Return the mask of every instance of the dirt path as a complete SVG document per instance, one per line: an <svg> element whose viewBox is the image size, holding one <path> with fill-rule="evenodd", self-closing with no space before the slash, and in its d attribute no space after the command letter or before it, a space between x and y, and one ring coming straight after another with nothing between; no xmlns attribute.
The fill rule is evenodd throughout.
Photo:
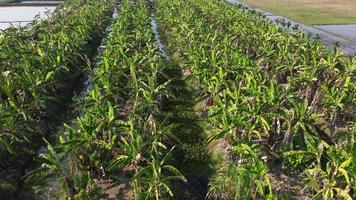
<svg viewBox="0 0 356 200"><path fill-rule="evenodd" d="M173 153L173 163L184 175L188 181L186 184L178 183L175 187L178 199L204 199L206 195L208 186L208 179L211 173L212 167L212 163L209 152L205 143L206 139L206 135L204 121L204 117L199 115L201 109L200 104L196 102L197 97L197 92L187 79L186 75L182 73L182 70L178 67L173 65L170 69L165 72L168 79L172 80L169 90L171 91L173 98L168 99L165 103L164 110L164 114L168 121L175 125L171 132L175 138L171 145L175 145L176 149Z"/></svg>

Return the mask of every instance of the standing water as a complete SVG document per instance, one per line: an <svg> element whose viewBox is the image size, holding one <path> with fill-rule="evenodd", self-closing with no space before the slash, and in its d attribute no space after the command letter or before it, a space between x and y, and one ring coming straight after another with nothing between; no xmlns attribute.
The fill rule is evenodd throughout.
<svg viewBox="0 0 356 200"><path fill-rule="evenodd" d="M155 39L162 56L168 61L170 60L168 53L166 49L162 43L160 39L159 34L157 28L158 30L158 26L156 20L154 19L154 15L152 15L151 18L151 24L152 30L155 36Z"/></svg>

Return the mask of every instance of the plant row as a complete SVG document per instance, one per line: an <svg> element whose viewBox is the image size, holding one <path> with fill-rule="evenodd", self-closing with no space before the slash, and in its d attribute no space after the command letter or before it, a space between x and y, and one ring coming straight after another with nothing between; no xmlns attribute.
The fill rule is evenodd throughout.
<svg viewBox="0 0 356 200"><path fill-rule="evenodd" d="M355 149L355 139L354 97L355 85L352 76L355 64L354 59L341 56L338 52L330 53L317 41L310 41L311 37L299 32L290 34L260 16L248 11L244 8L236 7L215 0L197 1L175 1L157 0L157 16L168 41L169 48L172 54L177 55L175 62L184 64L184 68L190 70L192 79L195 79L203 97L209 114L207 119L213 128L209 142L222 138L230 144L229 164L219 171L211 183L209 196L217 199L224 198L279 198L278 194L273 195L271 181L268 172L278 168L288 174L293 173L299 174L305 182L305 191L317 198L340 198L351 199L355 194L355 157L353 153Z"/></svg>
<svg viewBox="0 0 356 200"><path fill-rule="evenodd" d="M61 191L57 194L72 199L98 199L107 197L105 185L116 185L127 188L130 194L122 194L128 198L143 199L162 199L173 195L171 188L172 180L185 180L178 170L166 163L170 156L172 149L165 144L169 125L159 120L161 115L160 107L161 101L166 94L166 86L169 82L162 82L160 78L166 66L159 51L151 26L150 10L148 2L141 0L134 1L122 0L120 4L117 18L113 24L109 35L106 39L103 51L97 59L97 65L90 78L90 85L87 91L78 102L79 109L82 114L70 124L66 125L64 129L59 136L59 145L48 145L48 151L40 155L37 159L43 166L25 176L28 181L36 181L39 185L50 177L55 177Z"/></svg>
<svg viewBox="0 0 356 200"><path fill-rule="evenodd" d="M70 99L75 87L79 87L79 79L88 68L89 61L95 52L101 37L110 21L113 1L78 1L66 2L61 9L61 13L66 12L67 14L55 14L55 22L49 23L52 18L38 26L34 25L31 30L23 31L23 35L31 35L31 37L19 37L20 35L12 33L22 30L10 29L2 32L0 60L0 167L3 172L0 178L5 191L15 191L17 186L8 186L8 180L12 184L19 184L19 176L21 176L43 142L42 138L50 138L57 124L63 122L63 118L67 105L66 101ZM10 194L12 192L5 192L5 195ZM36 31L37 27L41 29Z"/></svg>

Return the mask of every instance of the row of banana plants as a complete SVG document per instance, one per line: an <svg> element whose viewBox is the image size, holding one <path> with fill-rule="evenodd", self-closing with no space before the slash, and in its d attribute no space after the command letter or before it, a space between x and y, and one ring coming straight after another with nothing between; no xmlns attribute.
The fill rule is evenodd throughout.
<svg viewBox="0 0 356 200"><path fill-rule="evenodd" d="M304 191L316 198L324 199L337 198L350 199L355 196L355 132L354 103L355 85L352 76L355 65L355 59L341 56L338 52L330 53L317 41L313 42L302 33L289 34L284 30L275 26L260 16L245 10L213 0L195 1L174 1L158 0L157 16L172 54L176 55L175 62L182 63L185 68L191 71L192 75L206 100L206 108L209 112L208 120L213 127L210 141L223 138L232 146L230 150L230 163L218 172L216 176L211 182L209 197L218 199L225 198L278 198L278 195L273 195L268 170L279 167L288 173L298 173L306 182Z"/></svg>
<svg viewBox="0 0 356 200"><path fill-rule="evenodd" d="M167 164L171 153L172 149L165 144L168 139L170 125L160 120L162 115L160 107L163 96L167 95L166 88L170 81L160 81L166 66L160 53L152 31L149 4L144 0L121 0L119 8L119 16L114 22L102 53L98 58L96 69L90 79L91 85L78 103L81 115L70 124L66 125L64 129L59 136L59 145L48 145L48 151L40 155L37 159L43 166L25 176L28 181L36 181L38 185L49 177L55 177L60 186L51 188L60 188L63 193L57 193L71 199L99 199L114 195L123 195L115 198L142 199L165 199L174 196L170 186L176 180L185 180L176 168ZM128 188L126 194L106 194L105 185Z"/></svg>
<svg viewBox="0 0 356 200"><path fill-rule="evenodd" d="M235 36L234 39L241 51L251 56L257 65L266 70L270 71L270 76L274 76L279 84L300 85L294 88L293 92L297 93L302 98L307 99L309 104L315 112L323 112L330 125L335 128L344 122L352 119L351 111L354 99L354 88L349 86L354 71L356 64L354 57L344 57L337 49L332 53L318 40L312 42L312 36L299 32L290 34L282 28L277 27L259 15L252 14L243 8L235 7L219 1L208 1L203 4L198 5L203 17L205 17L206 21L218 27L219 31L223 33L227 32Z"/></svg>
<svg viewBox="0 0 356 200"><path fill-rule="evenodd" d="M223 92L226 88L221 88L221 84L227 84L232 77L240 76L241 71L246 68L246 75L248 70L254 71L252 62L244 55L238 52L235 48L230 46L229 36L220 34L214 31L212 27L200 19L191 3L176 1L170 2L162 0L157 2L157 16L160 24L165 32L164 36L167 40L168 46L174 56L174 62L180 63L184 70L190 70L193 78L197 82L196 86L201 97L206 99L205 104L211 106L215 105L219 94ZM268 169L267 165L261 158L256 155L251 159L248 153L239 159L248 158L246 163L237 166L233 164L229 164L221 169L217 174L221 175L211 182L208 198L217 199L229 199L234 197L238 199L251 198L256 198L252 194L264 197L266 193L263 185L268 185L269 179L267 175ZM213 121L223 117L218 112L208 117L208 119L211 123L213 133L219 135L224 133L221 126ZM235 118L232 116L226 123L236 123ZM229 108L227 103L225 107L231 110L235 107ZM214 110L224 112L222 108ZM250 146L241 144L244 148Z"/></svg>
<svg viewBox="0 0 356 200"><path fill-rule="evenodd" d="M199 6L208 22L216 25L223 24L228 27L221 31L238 36L241 42L238 46L240 50L247 53L244 49L249 48L243 41L247 40L253 49L250 50L257 65L270 71L269 76L274 76L278 84L288 86L286 93L299 101L299 105L290 101L283 115L278 117L274 120L268 120L269 123L279 122L282 131L284 126L283 147L275 149L285 156L288 169L293 169L304 172L308 185L315 191L315 197L327 199L336 197L349 199L351 194L354 198L355 176L354 152L355 124L355 80L353 75L356 65L355 57L344 57L336 48L332 54L318 41L310 42L311 38L302 33L290 34L266 21L260 16L242 12L234 7L217 1L211 1L210 6L215 8L207 10L206 3ZM251 34L259 37L250 38ZM270 67L264 67L267 62ZM271 49L264 49L267 45ZM216 11L213 15L210 10ZM300 143L298 138L302 138ZM244 23L247 21L252 23Z"/></svg>
<svg viewBox="0 0 356 200"><path fill-rule="evenodd" d="M40 15L36 16L33 21L24 26L14 26L0 31L0 35L6 35L7 39L3 41L0 41L0 45L1 49L8 51L13 50L13 53L18 53L15 49L23 47L22 43L19 43L19 41L25 42L27 40L39 40L43 39L43 35L49 32L53 31L57 28L56 23L66 17L73 15L78 10L82 9L83 6L94 3L89 0L68 0L64 2L59 4L58 4L54 11L46 11L41 14L49 19L44 20ZM8 58L5 54L0 54L0 60Z"/></svg>
<svg viewBox="0 0 356 200"><path fill-rule="evenodd" d="M75 87L79 87L80 77L89 69L88 65L111 18L113 4L112 0L104 1L99 0L89 1L76 1L70 1L61 8L65 15L57 14L46 22L43 22L39 25L35 23L33 29L23 32L24 35L31 35L31 37L21 37L13 32L23 30L11 29L2 32L0 59L0 144L1 190L7 191L3 195L10 195L23 185L18 177L24 174L33 157L43 143L42 138L50 138L57 126L63 122L63 115L67 107L66 102L70 99ZM36 31L37 27L42 29Z"/></svg>
<svg viewBox="0 0 356 200"><path fill-rule="evenodd" d="M1 39L0 44L1 49L3 50L0 55L0 60L8 59L12 58L7 52L12 50L13 53L19 53L17 49L27 45L23 45L24 42L28 42L28 40L39 40L43 39L42 35L55 30L52 29L56 28L56 22L66 17L73 15L79 9L86 4L91 2L87 0L68 0L63 3L59 4L53 12L48 11L43 13L49 19L43 20L38 16L31 22L25 26L11 27L0 31L0 35L2 35L2 37L6 37L6 41Z"/></svg>

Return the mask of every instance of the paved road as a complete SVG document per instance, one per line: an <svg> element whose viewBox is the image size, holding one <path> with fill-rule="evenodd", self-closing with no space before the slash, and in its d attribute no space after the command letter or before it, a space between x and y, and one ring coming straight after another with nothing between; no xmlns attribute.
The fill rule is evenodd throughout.
<svg viewBox="0 0 356 200"><path fill-rule="evenodd" d="M356 36L356 30L352 29L354 26L348 27L355 31L349 32L343 29L338 24L333 26L338 26L340 30L332 29L332 27L321 26L323 27L317 26L314 27L299 23L287 18L280 16L274 14L256 7L243 3L238 0L225 0L228 2L234 4L241 4L264 15L273 22L277 19L283 19L290 22L292 26L299 25L299 28L307 32L314 34L319 35L324 44L330 49L333 50L334 46L334 42L338 42L341 50L345 52L345 54L352 55L356 55L356 43L350 40ZM343 35L343 37L338 36L337 34ZM351 39L344 39L346 38L351 38Z"/></svg>
<svg viewBox="0 0 356 200"><path fill-rule="evenodd" d="M313 27L315 27L326 31L331 33L345 37L345 38L353 40L355 43L356 41L356 24L349 24L345 25L318 25Z"/></svg>
<svg viewBox="0 0 356 200"><path fill-rule="evenodd" d="M17 1L13 3L0 4L0 30L3 30L12 26L12 25L16 27L19 26L24 26L31 22L38 16L42 19L46 19L54 10L59 3L63 3L63 0L24 0L22 1Z"/></svg>
<svg viewBox="0 0 356 200"><path fill-rule="evenodd" d="M47 18L49 16L45 13L49 13L52 12L55 8L55 6L39 7L30 7L24 6L26 7L0 7L0 30L3 30L11 26L11 24L15 26L23 26L31 22L38 15L43 19Z"/></svg>

